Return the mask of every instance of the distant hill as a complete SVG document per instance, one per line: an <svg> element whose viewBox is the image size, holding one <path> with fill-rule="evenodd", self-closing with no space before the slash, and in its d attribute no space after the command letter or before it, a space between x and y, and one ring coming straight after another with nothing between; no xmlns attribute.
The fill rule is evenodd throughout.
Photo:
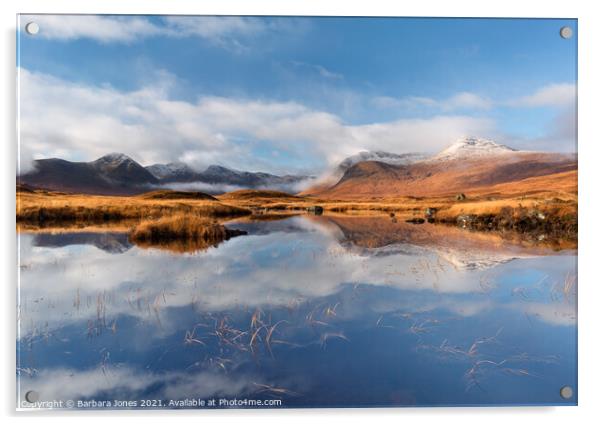
<svg viewBox="0 0 602 425"><path fill-rule="evenodd" d="M537 186L549 190L577 190L576 183L577 155L522 151L518 151L490 140L467 138L458 141L435 156L406 164L393 164L380 161L366 161L358 162L347 169L336 183L328 186L320 186L309 189L303 193L327 199L350 199L407 196L434 196L461 193L482 193L493 190L512 189L518 192L529 192L529 185L527 179L537 178ZM517 184L525 180L525 185Z"/></svg>
<svg viewBox="0 0 602 425"><path fill-rule="evenodd" d="M306 180L311 177L290 175L279 176L262 172L252 172L235 170L225 167L217 165L212 165L203 171L197 172L192 169L184 163L170 163L166 164L155 164L145 168L151 173L162 183L193 183L197 182L215 185L224 185L237 186L243 188L284 188L287 186L291 186Z"/></svg>
<svg viewBox="0 0 602 425"><path fill-rule="evenodd" d="M60 191L99 194L129 194L138 193L148 190L150 186L158 184L159 180L138 163L124 154L112 153L90 162L72 162L56 158L35 160L33 166L33 170L18 177L18 183L26 185Z"/></svg>
<svg viewBox="0 0 602 425"><path fill-rule="evenodd" d="M73 162L56 158L35 160L31 171L16 178L22 187L41 188L66 192L115 195L139 194L150 190L177 184L198 183L216 187L214 192L220 193L220 186L239 188L265 188L294 191L297 184L304 181L310 177L289 175L281 176L259 172L251 172L234 170L221 166L213 165L199 173L183 163L156 164L144 167L126 155L118 153L112 153L90 162Z"/></svg>

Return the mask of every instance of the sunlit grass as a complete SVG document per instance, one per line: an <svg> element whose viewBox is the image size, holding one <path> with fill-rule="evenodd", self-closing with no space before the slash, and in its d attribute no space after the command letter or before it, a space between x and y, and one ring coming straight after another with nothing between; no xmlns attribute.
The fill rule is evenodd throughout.
<svg viewBox="0 0 602 425"><path fill-rule="evenodd" d="M183 214L178 214L166 217L162 217L156 220L149 220L141 222L130 232L129 239L133 242L143 247L162 247L176 251L189 251L202 250L238 235L244 234L245 232L229 229L223 225L205 217Z"/></svg>
<svg viewBox="0 0 602 425"><path fill-rule="evenodd" d="M78 195L39 191L34 193L24 192L17 193L16 217L17 223L35 223L40 224L68 222L95 223L133 219L139 220L156 218L181 214L187 214L205 217L232 217L243 216L251 213L248 209L208 199L162 197L158 199L154 196L159 192L151 192L150 197L140 196L121 197L115 196ZM163 196L162 192L158 194Z"/></svg>

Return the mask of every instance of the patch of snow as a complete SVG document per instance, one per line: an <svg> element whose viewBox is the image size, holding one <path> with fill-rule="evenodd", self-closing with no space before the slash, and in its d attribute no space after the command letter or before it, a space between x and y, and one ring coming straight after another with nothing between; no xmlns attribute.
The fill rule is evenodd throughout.
<svg viewBox="0 0 602 425"><path fill-rule="evenodd" d="M128 156L124 154L120 153L110 153L108 154L103 156L94 162L114 163L116 164L124 162L133 162L133 160Z"/></svg>
<svg viewBox="0 0 602 425"><path fill-rule="evenodd" d="M146 167L149 172L159 179L191 172L191 170L185 163L179 162L173 162L175 163L161 164L154 164L150 166Z"/></svg>
<svg viewBox="0 0 602 425"><path fill-rule="evenodd" d="M468 137L460 139L430 159L428 161L439 161L487 157L508 154L508 153L517 152L516 150L504 145L495 142L491 140L473 137Z"/></svg>

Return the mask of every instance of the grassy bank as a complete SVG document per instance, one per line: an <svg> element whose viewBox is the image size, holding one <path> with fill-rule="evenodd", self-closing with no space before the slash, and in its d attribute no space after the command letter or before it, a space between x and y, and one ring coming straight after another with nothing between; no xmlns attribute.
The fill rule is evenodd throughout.
<svg viewBox="0 0 602 425"><path fill-rule="evenodd" d="M455 216L450 215L436 219L437 222L456 225L463 228L481 231L490 231L495 230L512 231L523 234L531 234L537 238L560 238L577 239L578 231L578 219L576 210L569 210L565 208L528 208L523 206L511 207L506 206L495 212L476 214L462 214Z"/></svg>
<svg viewBox="0 0 602 425"><path fill-rule="evenodd" d="M512 196L495 193L462 196L377 198L355 201L331 199L327 200L304 196L297 196L275 191L244 190L227 193L216 197L198 192L156 191L136 196L112 196L78 195L40 191L31 191L18 191L16 219L19 226L59 227L86 226L104 223L130 221L137 223L147 220L155 221L163 218L190 216L215 220L247 216L258 218L278 218L282 215L304 212L309 208L319 206L329 215L387 215L399 220L429 220L477 230L511 230L523 233L535 233L577 238L577 195L572 193L544 191Z"/></svg>
<svg viewBox="0 0 602 425"><path fill-rule="evenodd" d="M36 192L17 192L16 222L21 223L34 223L42 226L54 223L68 222L99 223L112 221L152 219L180 214L186 214L202 217L221 218L236 217L251 214L249 209L209 199L174 197L167 195L154 193L149 196L135 196L127 197L67 194L54 192L34 191Z"/></svg>
<svg viewBox="0 0 602 425"><path fill-rule="evenodd" d="M131 230L129 237L131 241L142 247L155 247L180 252L186 252L202 250L206 249L232 237L246 234L246 232L234 229L230 229L208 218L182 214L175 215L154 220L143 221Z"/></svg>

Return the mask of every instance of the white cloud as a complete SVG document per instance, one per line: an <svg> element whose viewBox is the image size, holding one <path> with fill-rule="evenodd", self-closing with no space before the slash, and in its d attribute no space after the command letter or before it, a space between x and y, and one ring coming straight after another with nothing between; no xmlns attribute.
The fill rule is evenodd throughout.
<svg viewBox="0 0 602 425"><path fill-rule="evenodd" d="M105 400L103 394L123 394L125 398L134 397L146 391L158 391L157 395L169 399L176 399L193 396L200 398L213 396L217 394L232 396L242 393L256 390L253 380L261 382L261 378L254 376L245 376L233 377L208 371L194 372L171 371L162 373L154 373L146 370L140 371L128 366L109 366L80 370L65 368L50 368L44 369L31 376L25 373L20 374L20 387L25 389L35 388L40 397L40 401L96 399ZM35 405L23 404L23 407L36 407Z"/></svg>
<svg viewBox="0 0 602 425"><path fill-rule="evenodd" d="M37 37L65 41L85 38L94 40L104 43L114 43L118 42L127 43L150 37L162 36L167 37L197 37L202 38L222 47L237 51L242 51L246 50L245 44L239 40L257 36L269 32L281 32L298 26L294 20L290 21L288 27L281 21L248 17L186 16L176 16L152 19L141 16L77 15L21 15L21 31L29 21L35 21L40 26L40 31Z"/></svg>
<svg viewBox="0 0 602 425"><path fill-rule="evenodd" d="M328 69L321 65L312 64L303 62L295 61L290 62L296 67L304 69L309 70L316 73L320 76L327 79L340 80L344 78L342 74L334 72Z"/></svg>
<svg viewBox="0 0 602 425"><path fill-rule="evenodd" d="M491 101L485 98L470 92L462 92L453 96L445 101L444 108L454 109L461 108L486 109L490 109L492 105Z"/></svg>
<svg viewBox="0 0 602 425"><path fill-rule="evenodd" d="M334 114L309 108L296 102L279 102L204 96L193 102L169 99L167 87L153 84L135 91L122 92L110 87L78 84L20 68L20 119L21 165L26 166L29 158L60 157L67 159L91 160L109 152L122 152L146 165L157 162L184 161L199 169L215 162L244 170L263 159L253 153L254 143L266 143L295 155L299 154L316 162L335 164L347 156L362 150L384 150L394 152L418 151L433 152L442 148L458 137L475 134L485 137L494 136L494 122L488 119L458 115L416 119L407 119L363 125L350 125ZM264 171L275 171L266 161Z"/></svg>
<svg viewBox="0 0 602 425"><path fill-rule="evenodd" d="M139 38L158 35L162 33L162 29L143 17L119 17L92 15L33 15L21 17L21 25L22 31L27 22L34 21L40 26L40 31L37 36L48 39L69 40L80 38L89 38L104 42L129 42Z"/></svg>
<svg viewBox="0 0 602 425"><path fill-rule="evenodd" d="M442 111L447 112L455 110L483 110L490 109L493 104L489 99L470 92L460 92L448 98L442 99L437 99L426 97L416 96L412 96L400 98L396 98L387 96L378 96L372 99L372 103L376 106L382 108L398 108L411 109L421 107L427 107L436 109Z"/></svg>
<svg viewBox="0 0 602 425"><path fill-rule="evenodd" d="M565 84L552 84L542 87L531 94L505 103L505 106L520 108L531 108L544 107L553 108L554 114L540 136L529 139L525 139L520 142L523 148L534 150L551 150L561 152L577 152L577 113L576 109L577 93L575 84Z"/></svg>
<svg viewBox="0 0 602 425"><path fill-rule="evenodd" d="M246 50L245 45L237 39L237 37L246 38L256 36L266 32L270 29L265 21L256 18L234 17L186 17L179 16L175 17L166 17L165 21L168 27L166 31L166 35L177 36L196 36L214 42L214 43L232 50L242 51Z"/></svg>
<svg viewBox="0 0 602 425"><path fill-rule="evenodd" d="M424 107L446 112L457 110L487 110L495 106L526 107L540 107L544 106L561 108L575 105L577 93L575 84L566 83L556 83L547 85L526 96L508 100L493 100L471 92L459 92L447 98L440 99L418 96L411 96L398 98L387 96L377 96L372 99L372 104L377 107L385 109L414 109Z"/></svg>
<svg viewBox="0 0 602 425"><path fill-rule="evenodd" d="M577 97L577 92L575 84L565 83L560 84L551 84L541 88L532 94L510 102L508 103L512 106L523 107L540 107L544 106L557 107L568 107L575 104Z"/></svg>

